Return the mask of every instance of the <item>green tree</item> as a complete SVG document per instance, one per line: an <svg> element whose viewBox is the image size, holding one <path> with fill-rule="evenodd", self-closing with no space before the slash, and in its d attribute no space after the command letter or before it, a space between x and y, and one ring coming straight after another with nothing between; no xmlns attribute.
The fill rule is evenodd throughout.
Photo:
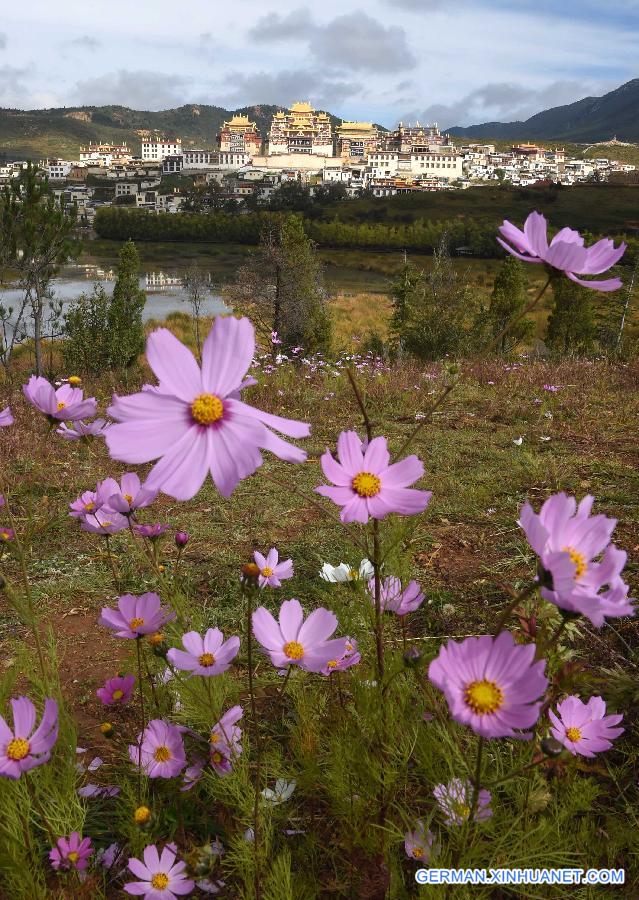
<svg viewBox="0 0 639 900"><path fill-rule="evenodd" d="M64 360L68 370L99 374L110 367L111 340L108 328L110 299L100 282L96 283L91 294L83 293L72 302L64 318L64 329L65 341L63 347Z"/></svg>
<svg viewBox="0 0 639 900"><path fill-rule="evenodd" d="M18 283L24 294L21 316L28 310L33 323L32 331L34 340L36 374L43 374L43 349L45 316L52 296L51 282L63 264L78 251L72 239L77 220L76 206L64 207L57 203L47 180L40 177L37 168L29 163L17 179L13 179L4 190L0 203L2 210L0 217L0 243L3 249L1 256L6 263L18 272Z"/></svg>
<svg viewBox="0 0 639 900"><path fill-rule="evenodd" d="M330 349L331 327L321 264L314 244L305 233L302 219L294 214L285 217L275 216L267 219L263 227L259 247L239 269L235 281L226 291L231 305L247 310L264 335L270 336L271 332L276 332L284 350L299 345L309 352Z"/></svg>
<svg viewBox="0 0 639 900"><path fill-rule="evenodd" d="M422 359L435 359L462 352L466 344L471 323L472 303L467 274L454 265L450 257L448 247L448 237L444 233L433 256L431 271L425 272L414 269L408 269L401 273L392 290L394 305L395 331L398 347L405 350Z"/></svg>
<svg viewBox="0 0 639 900"><path fill-rule="evenodd" d="M554 305L548 320L546 337L548 345L553 349L563 353L584 353L592 349L596 332L596 324L591 301L593 292L562 276L558 276L553 279L554 297Z"/></svg>
<svg viewBox="0 0 639 900"><path fill-rule="evenodd" d="M107 323L109 342L109 363L112 368L129 367L144 350L145 338L142 318L146 297L139 285L140 265L139 255L133 242L129 239L120 250L116 281L108 310Z"/></svg>
<svg viewBox="0 0 639 900"><path fill-rule="evenodd" d="M509 328L508 333L503 335L496 349L506 353L529 336L534 327L534 322L524 318L513 324L526 305L525 283L523 265L516 257L508 255L502 264L495 279L488 309L486 313L487 335L489 339L495 339L504 329Z"/></svg>

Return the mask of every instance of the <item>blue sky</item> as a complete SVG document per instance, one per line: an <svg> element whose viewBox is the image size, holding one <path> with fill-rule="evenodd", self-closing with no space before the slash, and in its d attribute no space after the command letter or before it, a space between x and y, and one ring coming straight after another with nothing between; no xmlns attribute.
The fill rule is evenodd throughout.
<svg viewBox="0 0 639 900"><path fill-rule="evenodd" d="M289 104L303 98L346 118L374 120L390 126L401 120L438 121L442 127L494 120L508 121L527 117L543 109L607 91L638 75L639 0L440 0L324 0L323 4L276 0L192 0L182 8L172 0L56 0L29 0L29 4L9 3L0 22L0 106L24 108L114 103L155 110L189 103L212 103L230 108L255 103Z"/></svg>

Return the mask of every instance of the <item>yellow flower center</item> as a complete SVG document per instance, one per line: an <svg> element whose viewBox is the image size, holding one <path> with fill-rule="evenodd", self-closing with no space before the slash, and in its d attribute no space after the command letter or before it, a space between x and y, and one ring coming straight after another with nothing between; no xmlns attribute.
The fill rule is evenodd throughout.
<svg viewBox="0 0 639 900"><path fill-rule="evenodd" d="M152 876L151 881L151 885L154 889L158 890L162 890L166 889L169 883L169 879L167 875L163 873L157 873Z"/></svg>
<svg viewBox="0 0 639 900"><path fill-rule="evenodd" d="M145 806L141 806L135 809L134 816L134 821L138 824L144 824L150 819L151 813L150 809Z"/></svg>
<svg viewBox="0 0 639 900"><path fill-rule="evenodd" d="M224 410L223 404L219 397L212 394L204 393L197 396L191 405L191 415L195 422L201 425L207 426L212 424L222 418Z"/></svg>
<svg viewBox="0 0 639 900"><path fill-rule="evenodd" d="M30 748L29 742L22 738L15 738L9 742L6 750L8 758L15 761L19 761L25 758L29 754Z"/></svg>
<svg viewBox="0 0 639 900"><path fill-rule="evenodd" d="M112 524L113 523L109 520L104 520L100 523L102 528L110 527Z"/></svg>
<svg viewBox="0 0 639 900"><path fill-rule="evenodd" d="M502 690L494 682L485 680L471 682L466 688L464 694L464 698L466 703L474 713L481 714L493 714L503 705L504 699Z"/></svg>
<svg viewBox="0 0 639 900"><path fill-rule="evenodd" d="M133 500L133 499L132 495L128 494L123 494L123 498L130 504Z"/></svg>
<svg viewBox="0 0 639 900"><path fill-rule="evenodd" d="M71 862L76 863L79 857L79 853L76 851L72 851L68 853L68 858Z"/></svg>
<svg viewBox="0 0 639 900"><path fill-rule="evenodd" d="M420 845L415 845L412 850L412 856L417 859L423 856L425 852L424 848Z"/></svg>
<svg viewBox="0 0 639 900"><path fill-rule="evenodd" d="M92 501L90 501L84 504L84 506L85 510L90 511L94 509L96 504Z"/></svg>
<svg viewBox="0 0 639 900"><path fill-rule="evenodd" d="M215 662L215 658L213 654L209 653L204 653L198 657L198 661L201 666L206 667L213 666Z"/></svg>
<svg viewBox="0 0 639 900"><path fill-rule="evenodd" d="M120 700L124 695L124 694L123 690L118 689L114 691L112 695L112 699L116 700Z"/></svg>
<svg viewBox="0 0 639 900"><path fill-rule="evenodd" d="M470 812L470 807L462 803L457 802L453 804L453 810L460 818L465 819L469 818Z"/></svg>
<svg viewBox="0 0 639 900"><path fill-rule="evenodd" d="M302 658L304 654L304 648L299 642L295 641L290 641L284 645L283 651L287 657L294 660L298 660Z"/></svg>
<svg viewBox="0 0 639 900"><path fill-rule="evenodd" d="M218 751L214 751L211 755L211 758L212 762L217 764L221 763L223 759L223 755Z"/></svg>
<svg viewBox="0 0 639 900"><path fill-rule="evenodd" d="M378 476L368 472L359 472L352 480L352 487L359 496L364 497L372 497L377 495L381 489L381 481Z"/></svg>
<svg viewBox="0 0 639 900"><path fill-rule="evenodd" d="M262 576L267 578L271 576L273 574L273 570L270 566L265 566L261 571Z"/></svg>
<svg viewBox="0 0 639 900"><path fill-rule="evenodd" d="M9 531L5 530L1 530L0 533L0 539L4 541L8 541L10 537Z"/></svg>
<svg viewBox="0 0 639 900"><path fill-rule="evenodd" d="M138 629L144 625L144 619L139 617L135 617L129 621L130 626L131 630Z"/></svg>
<svg viewBox="0 0 639 900"><path fill-rule="evenodd" d="M157 646L164 642L164 637L163 633L159 632L155 632L154 634L150 635L148 639L150 644L153 646Z"/></svg>
<svg viewBox="0 0 639 900"><path fill-rule="evenodd" d="M338 660L330 660L327 664L327 668L331 669L335 668L338 664Z"/></svg>
<svg viewBox="0 0 639 900"><path fill-rule="evenodd" d="M74 375L71 375L67 380L70 385L78 385L82 383L82 379L78 376Z"/></svg>
<svg viewBox="0 0 639 900"><path fill-rule="evenodd" d="M211 733L210 739L210 743L214 744L220 741L220 735L216 732L215 731Z"/></svg>
<svg viewBox="0 0 639 900"><path fill-rule="evenodd" d="M159 745L155 750L153 754L154 759L158 762L165 762L169 761L172 757L171 751L168 747L164 745Z"/></svg>
<svg viewBox="0 0 639 900"><path fill-rule="evenodd" d="M581 738L581 732L578 728L574 727L566 728L566 736L570 741L575 742L579 741Z"/></svg>
<svg viewBox="0 0 639 900"><path fill-rule="evenodd" d="M576 570L575 575L575 579L578 580L587 572L587 564L584 555L571 547L567 546L561 549L568 554L571 560L575 564Z"/></svg>
<svg viewBox="0 0 639 900"><path fill-rule="evenodd" d="M62 401L59 401L57 404L57 410L59 411L66 407L66 403Z"/></svg>

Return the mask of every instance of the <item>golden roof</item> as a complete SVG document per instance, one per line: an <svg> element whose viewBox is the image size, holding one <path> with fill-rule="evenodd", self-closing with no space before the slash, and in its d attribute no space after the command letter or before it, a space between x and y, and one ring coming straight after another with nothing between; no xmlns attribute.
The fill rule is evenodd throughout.
<svg viewBox="0 0 639 900"><path fill-rule="evenodd" d="M373 124L369 122L347 121L342 121L341 125L337 127L339 131L369 131L376 130Z"/></svg>
<svg viewBox="0 0 639 900"><path fill-rule="evenodd" d="M254 125L246 115L234 114L228 122L224 122L224 127L231 127L250 126Z"/></svg>
<svg viewBox="0 0 639 900"><path fill-rule="evenodd" d="M306 102L297 102L292 104L290 108L290 112L296 113L307 113L314 112L314 110L310 103Z"/></svg>

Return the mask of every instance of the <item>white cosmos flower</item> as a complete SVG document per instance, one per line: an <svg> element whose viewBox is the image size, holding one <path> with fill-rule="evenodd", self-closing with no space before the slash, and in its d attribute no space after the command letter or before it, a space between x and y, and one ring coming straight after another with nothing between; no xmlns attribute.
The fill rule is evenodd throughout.
<svg viewBox="0 0 639 900"><path fill-rule="evenodd" d="M290 799L296 787L296 780L287 781L286 779L278 778L274 789L266 788L261 791L262 796L270 805L278 805Z"/></svg>
<svg viewBox="0 0 639 900"><path fill-rule="evenodd" d="M346 563L342 562L339 566L335 567L328 563L324 563L320 572L320 577L324 580L331 583L370 579L374 575L373 564L367 559L363 559L360 564L358 572Z"/></svg>

